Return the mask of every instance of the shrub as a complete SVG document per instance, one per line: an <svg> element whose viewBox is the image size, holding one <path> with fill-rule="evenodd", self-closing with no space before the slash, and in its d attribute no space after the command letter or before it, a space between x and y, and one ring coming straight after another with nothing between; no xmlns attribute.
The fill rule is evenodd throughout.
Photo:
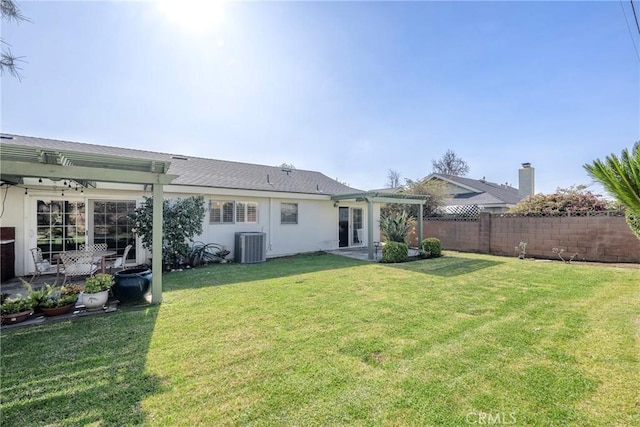
<svg viewBox="0 0 640 427"><path fill-rule="evenodd" d="M420 245L420 249L427 254L427 258L435 258L441 256L441 242L439 239L431 237L433 238L426 238L422 241Z"/></svg>
<svg viewBox="0 0 640 427"><path fill-rule="evenodd" d="M387 241L383 247L382 256L382 262L393 263L398 263L407 261L408 257L408 245L404 243L395 242Z"/></svg>
<svg viewBox="0 0 640 427"><path fill-rule="evenodd" d="M587 190L585 185L579 185L564 189L559 187L554 194L538 194L525 198L509 211L527 215L535 215L542 214L549 215L560 214L566 212L583 212L598 211L616 208L615 204L605 199L600 195Z"/></svg>
<svg viewBox="0 0 640 427"><path fill-rule="evenodd" d="M195 236L201 234L203 230L203 223L205 212L204 197L200 195L185 199L163 200L163 264L168 267L176 268L190 255L190 244ZM134 213L129 215L129 219L134 223L133 233L141 238L143 245L147 250L152 251L153 224L153 199L146 196L143 204L135 209Z"/></svg>

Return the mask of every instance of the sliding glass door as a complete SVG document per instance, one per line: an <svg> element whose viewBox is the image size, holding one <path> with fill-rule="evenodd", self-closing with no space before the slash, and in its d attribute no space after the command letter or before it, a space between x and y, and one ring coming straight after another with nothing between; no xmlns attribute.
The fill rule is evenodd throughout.
<svg viewBox="0 0 640 427"><path fill-rule="evenodd" d="M116 200L107 200L99 201L93 201L92 230L92 234L93 243L106 243L109 250L117 251L120 256L123 253L126 246L132 244L133 246L130 252L129 258L135 258L135 237L132 231L133 225L127 216L135 211L136 205L136 201Z"/></svg>
<svg viewBox="0 0 640 427"><path fill-rule="evenodd" d="M42 251L44 258L48 259L60 252L78 249L80 244L85 243L86 235L86 226L85 201L63 200L37 200L37 245Z"/></svg>
<svg viewBox="0 0 640 427"><path fill-rule="evenodd" d="M78 250L81 244L88 243L107 243L108 248L122 254L127 245L133 244L129 257L135 259L135 237L132 231L133 226L128 217L135 209L136 205L135 201L110 200L106 201L88 201L92 210L87 210L87 205L84 200L43 200L37 200L37 246L42 250L44 258L48 259L57 254L64 251ZM88 216L92 221L87 221Z"/></svg>

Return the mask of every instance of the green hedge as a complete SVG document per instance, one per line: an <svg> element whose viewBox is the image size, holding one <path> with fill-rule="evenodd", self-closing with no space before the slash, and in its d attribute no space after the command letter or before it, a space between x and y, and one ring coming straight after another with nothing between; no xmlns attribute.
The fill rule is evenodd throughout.
<svg viewBox="0 0 640 427"><path fill-rule="evenodd" d="M421 242L420 249L427 254L427 258L435 258L441 256L441 243L439 239L435 238L426 238Z"/></svg>
<svg viewBox="0 0 640 427"><path fill-rule="evenodd" d="M387 241L383 247L382 256L382 262L391 263L398 263L407 261L408 257L408 245L404 243L395 242Z"/></svg>

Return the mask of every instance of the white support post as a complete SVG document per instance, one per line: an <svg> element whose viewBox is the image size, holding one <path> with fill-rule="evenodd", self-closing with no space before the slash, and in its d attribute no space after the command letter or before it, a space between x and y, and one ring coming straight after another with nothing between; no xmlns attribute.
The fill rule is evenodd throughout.
<svg viewBox="0 0 640 427"><path fill-rule="evenodd" d="M373 202L371 198L367 198L367 209L368 231L368 259L373 260L374 258L374 215Z"/></svg>
<svg viewBox="0 0 640 427"><path fill-rule="evenodd" d="M152 263L152 304L158 304L162 302L162 262L163 258L162 250L163 234L162 230L163 222L163 184L154 183L153 186L153 216L152 249L153 262Z"/></svg>
<svg viewBox="0 0 640 427"><path fill-rule="evenodd" d="M423 225L424 225L423 214L424 205L421 203L419 206L419 213L417 221L418 235L418 243L417 245L419 248L421 243L424 238L424 234Z"/></svg>

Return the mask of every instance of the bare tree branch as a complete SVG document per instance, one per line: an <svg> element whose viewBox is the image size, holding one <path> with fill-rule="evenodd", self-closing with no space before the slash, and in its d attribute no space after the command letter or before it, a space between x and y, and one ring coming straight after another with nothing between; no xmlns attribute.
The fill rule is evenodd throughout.
<svg viewBox="0 0 640 427"><path fill-rule="evenodd" d="M387 188L394 188L399 187L401 186L400 181L400 173L394 170L390 169L388 170L387 179Z"/></svg>
<svg viewBox="0 0 640 427"><path fill-rule="evenodd" d="M468 174L469 170L468 164L463 160L457 156L455 152L451 150L447 150L447 151L440 160L432 160L433 172L445 175L464 176Z"/></svg>

